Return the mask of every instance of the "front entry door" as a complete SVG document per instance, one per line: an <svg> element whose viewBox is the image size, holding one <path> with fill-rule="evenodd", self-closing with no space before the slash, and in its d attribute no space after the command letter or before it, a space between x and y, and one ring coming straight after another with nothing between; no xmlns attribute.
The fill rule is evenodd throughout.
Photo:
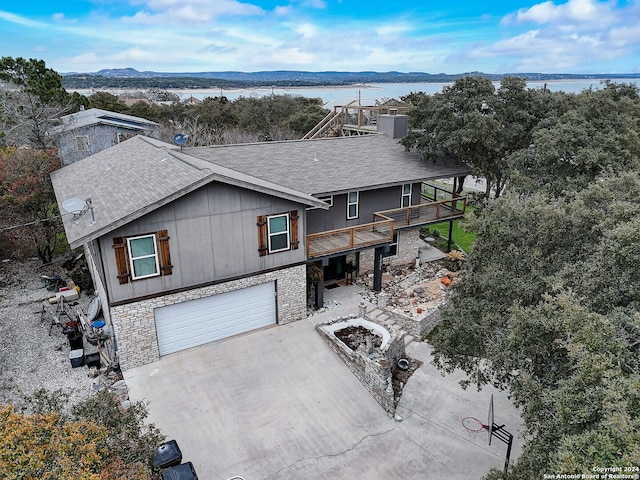
<svg viewBox="0 0 640 480"><path fill-rule="evenodd" d="M329 264L324 267L324 280L326 283L328 281L341 280L345 278L346 255L341 256L329 258Z"/></svg>

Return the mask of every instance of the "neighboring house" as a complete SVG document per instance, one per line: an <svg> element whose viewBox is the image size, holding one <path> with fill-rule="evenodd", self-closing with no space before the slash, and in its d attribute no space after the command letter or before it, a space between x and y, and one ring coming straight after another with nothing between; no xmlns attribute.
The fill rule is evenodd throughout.
<svg viewBox="0 0 640 480"><path fill-rule="evenodd" d="M60 156L63 165L67 165L94 154L137 135L143 135L159 139L159 124L142 118L104 110L93 108L61 117L62 124L52 129L50 133L56 137Z"/></svg>
<svg viewBox="0 0 640 480"><path fill-rule="evenodd" d="M361 272L372 270L379 287L384 263L416 260L419 226L461 217L465 200L457 197L433 202L420 199L423 181L467 175L469 169L460 163L425 162L384 134L327 139L184 148L139 136L52 173L52 179L70 247L84 247L107 322L112 323L117 341L120 364L124 369L155 361L163 355L264 326L287 323L305 318L307 305L306 273L309 262L323 267L326 279L343 278L347 261ZM76 217L63 209L78 210L85 198L91 198L92 211Z"/></svg>

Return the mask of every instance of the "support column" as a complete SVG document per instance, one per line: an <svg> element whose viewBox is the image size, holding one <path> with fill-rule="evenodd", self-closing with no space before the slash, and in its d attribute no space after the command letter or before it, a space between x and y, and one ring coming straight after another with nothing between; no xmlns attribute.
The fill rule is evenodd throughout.
<svg viewBox="0 0 640 480"><path fill-rule="evenodd" d="M453 241L452 241L453 221L451 221L449 222L449 226L448 241L447 252L451 252L452 248Z"/></svg>
<svg viewBox="0 0 640 480"><path fill-rule="evenodd" d="M321 272L319 281L315 284L315 306L314 304L315 309L319 309L323 307L324 303L324 267L328 265L328 259L324 258L321 262L315 264L319 266Z"/></svg>
<svg viewBox="0 0 640 480"><path fill-rule="evenodd" d="M383 255L385 248L388 250L388 246L374 248L374 269L373 286L373 290L377 292L381 291L382 287L382 275Z"/></svg>

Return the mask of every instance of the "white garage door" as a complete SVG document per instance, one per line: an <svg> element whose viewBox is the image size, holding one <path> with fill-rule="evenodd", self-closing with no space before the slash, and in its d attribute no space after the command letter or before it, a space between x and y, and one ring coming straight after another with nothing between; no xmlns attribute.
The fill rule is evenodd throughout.
<svg viewBox="0 0 640 480"><path fill-rule="evenodd" d="M276 323L275 285L273 281L262 284L212 296L162 307L155 310L156 329L160 355L164 355Z"/></svg>

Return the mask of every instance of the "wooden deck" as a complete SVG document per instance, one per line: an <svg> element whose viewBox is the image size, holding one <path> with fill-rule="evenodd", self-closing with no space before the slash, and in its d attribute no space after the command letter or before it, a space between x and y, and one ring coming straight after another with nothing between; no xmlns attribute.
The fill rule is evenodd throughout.
<svg viewBox="0 0 640 480"><path fill-rule="evenodd" d="M347 251L363 247L383 244L389 242L393 239L393 220L382 218L378 221L354 227L339 229L307 235L307 257L311 258L332 253Z"/></svg>
<svg viewBox="0 0 640 480"><path fill-rule="evenodd" d="M450 198L441 200L442 189L436 187L432 194L428 194L422 197L421 204L407 207L375 212L373 222L358 226L316 233L307 235L307 258L311 258L368 247L392 242L394 229L404 227L425 225L447 221L463 217L466 209L466 198L450 194Z"/></svg>
<svg viewBox="0 0 640 480"><path fill-rule="evenodd" d="M302 138L306 139L376 133L378 132L378 117L382 114L389 114L392 110L396 113L405 113L408 107L396 106L364 106L353 104L343 106L335 106L330 113Z"/></svg>
<svg viewBox="0 0 640 480"><path fill-rule="evenodd" d="M410 226L425 225L463 217L466 209L466 198L462 197L448 200L432 201L423 198L423 202L419 205L383 211L374 213L374 221L379 217L393 219L395 228Z"/></svg>

